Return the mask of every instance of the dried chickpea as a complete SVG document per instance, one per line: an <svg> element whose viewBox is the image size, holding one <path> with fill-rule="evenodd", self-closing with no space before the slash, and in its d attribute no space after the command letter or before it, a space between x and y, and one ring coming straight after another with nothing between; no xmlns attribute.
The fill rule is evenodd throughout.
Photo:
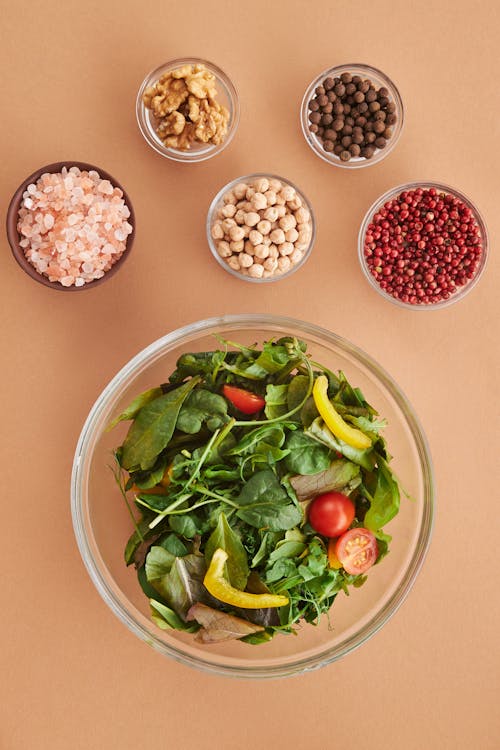
<svg viewBox="0 0 500 750"><path fill-rule="evenodd" d="M262 244L261 244L255 247L255 257L260 259L264 259L268 257L270 252L269 250L269 246Z"/></svg>
<svg viewBox="0 0 500 750"><path fill-rule="evenodd" d="M241 226L239 226L235 225L235 226L230 227L228 234L229 234L230 239L236 242L237 241L243 240L244 236L244 232Z"/></svg>
<svg viewBox="0 0 500 750"><path fill-rule="evenodd" d="M296 220L298 224L303 224L309 222L311 217L310 213L308 209L304 207L300 207L294 214Z"/></svg>
<svg viewBox="0 0 500 750"><path fill-rule="evenodd" d="M277 245L281 245L285 241L285 237L284 233L282 229L276 228L278 229L275 229L270 233L270 237L271 241Z"/></svg>
<svg viewBox="0 0 500 750"><path fill-rule="evenodd" d="M265 219L260 221L257 225L257 230L264 236L269 234L271 230L271 222Z"/></svg>
<svg viewBox="0 0 500 750"><path fill-rule="evenodd" d="M256 192L251 199L251 203L254 210L257 211L267 208L267 200L265 196L260 192Z"/></svg>
<svg viewBox="0 0 500 750"><path fill-rule="evenodd" d="M221 209L221 213L223 217L228 218L232 218L235 216L236 212L236 207L233 203L228 203Z"/></svg>
<svg viewBox="0 0 500 750"><path fill-rule="evenodd" d="M279 219L279 224L280 228L285 232L295 227L297 223L295 218L292 214L287 214Z"/></svg>
<svg viewBox="0 0 500 750"><path fill-rule="evenodd" d="M231 228L236 226L236 221L231 218L227 218L222 221L222 227L224 231L225 234L228 234Z"/></svg>
<svg viewBox="0 0 500 750"><path fill-rule="evenodd" d="M264 262L263 266L265 270L272 272L277 268L278 264L278 260L275 258L268 257Z"/></svg>
<svg viewBox="0 0 500 750"><path fill-rule="evenodd" d="M286 215L286 206L281 204L277 204L276 207L277 212L278 214L278 218L281 218Z"/></svg>
<svg viewBox="0 0 500 750"><path fill-rule="evenodd" d="M263 177L257 179L254 183L254 187L257 192L261 193L265 193L269 188L269 182L267 178Z"/></svg>
<svg viewBox="0 0 500 750"><path fill-rule="evenodd" d="M231 241L229 244L230 248L233 253L239 253L243 250L244 246L244 242L243 240L240 240L236 241Z"/></svg>
<svg viewBox="0 0 500 750"><path fill-rule="evenodd" d="M272 243L269 247L269 257L277 260L279 256L279 252L277 246L273 244Z"/></svg>
<svg viewBox="0 0 500 750"><path fill-rule="evenodd" d="M294 199L286 202L291 210L295 210L299 209L302 205L302 200L297 194Z"/></svg>
<svg viewBox="0 0 500 750"><path fill-rule="evenodd" d="M280 255L283 256L287 256L292 254L294 250L294 246L292 243L288 242L284 242L278 246L278 250Z"/></svg>
<svg viewBox="0 0 500 750"><path fill-rule="evenodd" d="M229 258L232 254L232 252L229 243L223 240L217 243L217 251L220 257L227 258Z"/></svg>
<svg viewBox="0 0 500 750"><path fill-rule="evenodd" d="M276 200L276 206L281 206L284 208L286 204L286 201L284 197L280 194L278 194Z"/></svg>
<svg viewBox="0 0 500 750"><path fill-rule="evenodd" d="M284 185L286 186L283 186L279 194L280 198L284 199L285 202L290 201L292 201L296 196L296 192L294 188L288 185Z"/></svg>
<svg viewBox="0 0 500 750"><path fill-rule="evenodd" d="M290 259L293 265L297 263L301 260L303 256L303 252L299 249L294 249L294 250L290 256Z"/></svg>
<svg viewBox="0 0 500 750"><path fill-rule="evenodd" d="M244 268L249 268L253 263L253 259L251 255L243 252L241 252L239 256L239 262L241 267Z"/></svg>
<svg viewBox="0 0 500 750"><path fill-rule="evenodd" d="M255 278L262 278L264 271L264 269L262 265L256 264L255 263L249 268L248 272L250 277Z"/></svg>
<svg viewBox="0 0 500 750"><path fill-rule="evenodd" d="M270 206L272 207L269 207L265 210L263 215L265 220L266 220L272 223L278 219L278 211L276 207L274 206Z"/></svg>
<svg viewBox="0 0 500 750"><path fill-rule="evenodd" d="M236 212L234 216L235 221L240 225L245 222L244 221L245 213L242 208L239 208Z"/></svg>
<svg viewBox="0 0 500 750"><path fill-rule="evenodd" d="M274 190L272 191L278 192L280 191L283 185L282 185L281 181L276 178L271 178L269 181L269 189Z"/></svg>
<svg viewBox="0 0 500 750"><path fill-rule="evenodd" d="M260 220L261 216L257 213L252 211L247 212L245 215L244 221L247 226L252 227L256 225Z"/></svg>
<svg viewBox="0 0 500 750"><path fill-rule="evenodd" d="M251 243L255 246L256 246L262 243L263 239L263 235L258 231L254 229L252 229L249 233L249 239Z"/></svg>
<svg viewBox="0 0 500 750"><path fill-rule="evenodd" d="M234 205L236 202L236 197L233 191L230 191L224 195L223 198L223 203L226 204L230 204Z"/></svg>
<svg viewBox="0 0 500 750"><path fill-rule="evenodd" d="M272 206L276 204L277 196L275 191L269 190L265 193L265 195L266 201L268 206Z"/></svg>
<svg viewBox="0 0 500 750"><path fill-rule="evenodd" d="M224 230L223 230L221 222L217 221L212 225L211 230L211 235L214 240L222 239L224 236Z"/></svg>
<svg viewBox="0 0 500 750"><path fill-rule="evenodd" d="M299 234L297 230L293 228L288 230L285 233L285 238L287 242L290 242L295 243L298 238Z"/></svg>
<svg viewBox="0 0 500 750"><path fill-rule="evenodd" d="M241 200L246 197L246 193L248 186L246 183L239 183L233 188L233 192L237 200Z"/></svg>
<svg viewBox="0 0 500 750"><path fill-rule="evenodd" d="M227 264L228 262L229 267L236 271L240 271L240 265L238 256L234 255L233 255L227 259Z"/></svg>
<svg viewBox="0 0 500 750"><path fill-rule="evenodd" d="M247 186L247 189L245 194L246 196L247 201L250 201L256 191L254 187L250 186Z"/></svg>
<svg viewBox="0 0 500 750"><path fill-rule="evenodd" d="M255 254L255 246L248 240L246 240L244 244L244 252L252 256Z"/></svg>
<svg viewBox="0 0 500 750"><path fill-rule="evenodd" d="M288 256L283 256L278 259L278 267L280 271L284 273L285 272L289 270L291 266L291 262Z"/></svg>

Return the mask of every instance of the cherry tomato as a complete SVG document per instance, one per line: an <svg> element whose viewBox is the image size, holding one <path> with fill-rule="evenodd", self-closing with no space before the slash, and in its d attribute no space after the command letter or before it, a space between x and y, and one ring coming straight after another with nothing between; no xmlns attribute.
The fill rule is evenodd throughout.
<svg viewBox="0 0 500 750"><path fill-rule="evenodd" d="M316 497L309 506L309 524L319 533L328 537L337 537L347 530L353 521L355 514L355 505L348 497L338 492L327 492Z"/></svg>
<svg viewBox="0 0 500 750"><path fill-rule="evenodd" d="M371 567L376 561L378 554L378 550L376 538L370 530L363 528L354 528L345 532L337 541L335 548L335 553L340 562L347 573L354 575L363 573Z"/></svg>
<svg viewBox="0 0 500 750"><path fill-rule="evenodd" d="M223 393L227 400L241 412L248 415L254 414L264 408L265 404L265 399L257 394L251 392L234 386L224 385L223 388Z"/></svg>

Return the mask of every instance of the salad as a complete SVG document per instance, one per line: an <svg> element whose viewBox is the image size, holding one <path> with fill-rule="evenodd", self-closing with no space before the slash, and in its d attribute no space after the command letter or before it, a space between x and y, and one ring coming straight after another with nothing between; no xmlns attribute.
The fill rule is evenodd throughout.
<svg viewBox="0 0 500 750"><path fill-rule="evenodd" d="M136 567L139 583L149 600L152 620L161 628L195 633L196 640L206 644L235 638L254 645L267 642L277 634L292 634L302 622L317 624L330 610L338 593L364 584L369 567L380 562L388 552L391 537L382 529L398 513L401 495L382 433L385 424L357 387L351 385L342 371L335 373L311 359L302 340L286 337L256 346L245 346L220 339L215 350L181 355L168 381L139 395L109 426L128 419L132 421L123 443L115 451L115 477L134 523L134 531L125 547L125 563Z"/></svg>

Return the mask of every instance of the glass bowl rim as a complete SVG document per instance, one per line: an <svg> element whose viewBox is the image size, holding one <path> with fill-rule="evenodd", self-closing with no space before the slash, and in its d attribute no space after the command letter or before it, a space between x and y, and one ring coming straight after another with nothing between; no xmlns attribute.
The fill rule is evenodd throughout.
<svg viewBox="0 0 500 750"><path fill-rule="evenodd" d="M396 146L403 131L405 119L405 113L403 101L399 89L391 78L384 72L371 65L363 63L348 63L334 66L325 70L313 79L306 89L300 105L300 120L302 132L305 140L310 149L321 159L330 165L350 170L368 167L379 163L389 155ZM395 132L384 149L379 149L371 159L343 162L334 155L330 155L321 148L316 137L308 129L308 104L315 89L326 77L352 71L361 74L372 74L384 82L390 93L396 105L398 117L396 124Z"/></svg>
<svg viewBox="0 0 500 750"><path fill-rule="evenodd" d="M263 284L278 282L290 276L300 269L309 258L316 240L316 217L311 202L301 189L289 179L270 172L256 172L234 178L220 189L212 200L207 213L206 226L206 232L208 244L214 258L224 270L240 280L251 283ZM277 179L294 188L304 202L311 215L311 222L312 228L311 239L302 259L284 274L279 274L273 277L263 278L254 278L243 275L228 266L219 255L216 249L214 240L211 235L211 227L216 208L223 198L224 194L241 182L253 180L264 177L271 179Z"/></svg>
<svg viewBox="0 0 500 750"><path fill-rule="evenodd" d="M459 190L444 183L430 180L422 180L405 183L390 189L375 200L367 211L360 226L358 237L358 259L365 278L374 289L385 299L401 308L414 311L427 311L446 308L461 300L476 286L483 274L487 265L489 254L489 237L486 223L481 213L473 201ZM393 297L381 288L368 269L364 255L364 240L368 226L373 216L387 201L403 192L418 188L428 189L433 188L459 198L471 210L479 226L483 243L483 251L479 269L474 277L470 280L448 299L436 303L419 305L404 302Z"/></svg>
<svg viewBox="0 0 500 750"><path fill-rule="evenodd" d="M221 153L231 142L237 130L240 117L240 107L238 91L231 78L221 68L210 61L196 57L180 57L165 62L149 72L144 78L140 85L136 98L136 118L139 129L146 143L160 155L178 163L199 163L207 160ZM183 152L168 148L152 137L145 124L146 112L147 111L142 99L143 94L148 85L163 73L186 64L203 64L222 83L230 105L230 119L226 138L219 144L213 145L198 152Z"/></svg>
<svg viewBox="0 0 500 750"><path fill-rule="evenodd" d="M411 405L395 381L370 355L345 339L317 325L286 317L258 314L227 315L206 319L179 328L158 339L130 359L104 388L88 414L77 443L71 477L71 509L74 531L78 547L88 573L98 592L116 616L136 635L155 649L179 662L209 673L244 678L264 678L283 677L314 670L337 660L360 646L377 632L395 613L407 597L423 564L430 542L433 528L435 487L432 461L425 434ZM93 554L85 526L87 508L81 496L81 473L98 419L108 403L131 377L140 373L153 361L182 341L186 335L203 334L215 327L222 331L227 328L242 330L266 325L277 328L281 327L315 337L340 348L354 356L383 384L404 414L418 450L424 486L424 503L418 538L413 556L404 573L402 581L381 610L377 611L363 627L338 646L324 650L312 657L300 658L285 665L257 666L223 665L184 653L181 649L166 644L150 629L145 628L134 616L129 609L111 589Z"/></svg>

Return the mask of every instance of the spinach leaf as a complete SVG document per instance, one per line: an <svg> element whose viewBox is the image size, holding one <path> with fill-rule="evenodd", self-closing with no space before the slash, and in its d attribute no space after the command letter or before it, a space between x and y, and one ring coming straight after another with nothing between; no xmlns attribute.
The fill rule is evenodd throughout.
<svg viewBox="0 0 500 750"><path fill-rule="evenodd" d="M280 370L288 363L290 356L287 350L286 346L267 341L263 346L262 350L255 361L246 371L247 375L249 374L264 375L277 373Z"/></svg>
<svg viewBox="0 0 500 750"><path fill-rule="evenodd" d="M224 423L228 421L227 410L227 402L223 397L210 391L201 388L197 388L188 395L181 408L177 419L176 428L181 431L190 434L194 434L199 432L204 424L212 432L221 427Z"/></svg>
<svg viewBox="0 0 500 750"><path fill-rule="evenodd" d="M288 410L291 411L297 407L298 407L305 397L309 389L310 384L308 375L297 375L290 381L287 392L287 402Z"/></svg>
<svg viewBox="0 0 500 750"><path fill-rule="evenodd" d="M266 392L265 399L266 403L265 410L265 414L268 419L272 419L277 418L286 414L288 410L287 401L287 397L288 385L273 385L269 384L266 388Z"/></svg>
<svg viewBox="0 0 500 750"><path fill-rule="evenodd" d="M314 400L311 395L306 401L300 412L300 419L304 427L307 428L319 417L319 413L315 404Z"/></svg>
<svg viewBox="0 0 500 750"><path fill-rule="evenodd" d="M378 467L377 482L371 505L365 515L364 522L365 527L373 531L377 531L387 524L399 511L400 499L399 487L393 476L385 460L378 456L377 461Z"/></svg>
<svg viewBox="0 0 500 750"><path fill-rule="evenodd" d="M330 464L330 452L329 448L319 443L301 431L296 431L288 435L285 445L289 452L285 460L285 465L288 471L298 474L305 475L315 474L328 468Z"/></svg>
<svg viewBox="0 0 500 750"><path fill-rule="evenodd" d="M174 533L170 533L165 537L158 542L158 546L162 547L173 555L181 557L188 553L188 549L180 539Z"/></svg>
<svg viewBox="0 0 500 750"><path fill-rule="evenodd" d="M279 424L264 425L248 432L234 447L227 451L227 455L234 456L241 456L248 455L255 452L256 446L262 441L279 448L282 447L285 441L285 436L284 425L294 427L293 423L281 423Z"/></svg>
<svg viewBox="0 0 500 750"><path fill-rule="evenodd" d="M145 567L146 579L152 584L162 579L165 575L169 573L175 560L175 555L174 555L162 546L152 546L146 558Z"/></svg>
<svg viewBox="0 0 500 750"><path fill-rule="evenodd" d="M191 633L196 632L200 626L196 623L186 624L172 609L152 598L150 598L151 620L160 628L164 630L174 629L181 630Z"/></svg>
<svg viewBox="0 0 500 750"><path fill-rule="evenodd" d="M171 530L188 539L192 539L200 530L199 525L199 519L193 514L187 514L171 515L169 517L169 523Z"/></svg>
<svg viewBox="0 0 500 750"><path fill-rule="evenodd" d="M375 532L375 536L377 540L378 554L377 559L375 564L378 564L389 552L389 545L393 538L379 529Z"/></svg>
<svg viewBox="0 0 500 750"><path fill-rule="evenodd" d="M290 478L290 483L294 490L299 501L303 501L309 499L325 492L343 490L346 494L361 483L360 471L359 466L349 461L341 459L332 462L328 469L316 474L307 476L298 475Z"/></svg>
<svg viewBox="0 0 500 750"><path fill-rule="evenodd" d="M151 489L160 483L164 476L167 465L167 457L161 454L150 471L141 471L131 472L130 477L134 485L140 489Z"/></svg>
<svg viewBox="0 0 500 750"><path fill-rule="evenodd" d="M135 398L133 400L123 412L110 422L106 428L106 431L109 431L115 427L121 421L133 420L141 409L144 406L163 394L161 387L155 387L140 394Z"/></svg>
<svg viewBox="0 0 500 750"><path fill-rule="evenodd" d="M208 540L205 549L205 559L208 566L216 549L221 548L229 555L225 565L226 576L232 586L240 590L244 590L247 583L249 572L247 557L246 552L239 535L230 526L224 513L220 513L217 525Z"/></svg>
<svg viewBox="0 0 500 750"><path fill-rule="evenodd" d="M176 365L176 369L169 378L169 383L180 383L189 377L200 375L210 378L216 375L222 363L226 358L230 361L235 359L235 353L217 350L208 352L188 353L181 355L177 361Z"/></svg>
<svg viewBox="0 0 500 750"><path fill-rule="evenodd" d="M314 439L345 456L349 460L370 471L374 468L376 461L372 448L362 450L353 447L334 436L320 417L313 421L305 433Z"/></svg>
<svg viewBox="0 0 500 750"><path fill-rule="evenodd" d="M256 473L246 482L237 500L240 507L236 514L240 519L257 528L267 528L272 531L286 530L298 525L302 520L302 511L290 501L287 493L271 470L264 470Z"/></svg>
<svg viewBox="0 0 500 750"><path fill-rule="evenodd" d="M124 468L130 470L139 467L143 470L148 470L153 466L158 455L164 450L173 434L180 409L188 395L198 382L199 378L194 378L176 389L159 397L141 408L126 437L122 447L121 463Z"/></svg>

